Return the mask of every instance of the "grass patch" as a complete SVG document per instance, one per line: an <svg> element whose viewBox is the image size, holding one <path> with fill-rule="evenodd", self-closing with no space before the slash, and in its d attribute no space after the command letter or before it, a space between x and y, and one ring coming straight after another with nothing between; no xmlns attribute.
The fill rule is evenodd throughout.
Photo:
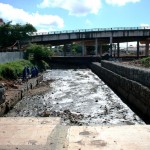
<svg viewBox="0 0 150 150"><path fill-rule="evenodd" d="M141 59L140 62L144 67L150 67L150 57L148 57Z"/></svg>
<svg viewBox="0 0 150 150"><path fill-rule="evenodd" d="M4 78L7 79L17 79L17 77L22 75L22 71L26 65L27 66L32 67L33 65L30 61L26 60L17 60L19 61L9 62L4 64L0 64L0 79Z"/></svg>
<svg viewBox="0 0 150 150"><path fill-rule="evenodd" d="M5 79L15 80L19 77L22 76L22 72L25 66L30 66L28 67L32 68L32 66L37 66L40 72L41 72L47 69L49 66L45 61L41 60L38 61L34 60L28 61L30 60L26 60L22 59L24 60L13 61L15 62L9 62L4 64L0 64L0 80Z"/></svg>
<svg viewBox="0 0 150 150"><path fill-rule="evenodd" d="M128 64L134 65L140 67L150 68L150 56L148 57L147 57L137 60L132 61Z"/></svg>

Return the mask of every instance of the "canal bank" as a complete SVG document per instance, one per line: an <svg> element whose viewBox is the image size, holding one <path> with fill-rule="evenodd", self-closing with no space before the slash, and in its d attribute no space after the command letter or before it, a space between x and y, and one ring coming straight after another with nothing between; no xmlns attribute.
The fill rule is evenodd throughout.
<svg viewBox="0 0 150 150"><path fill-rule="evenodd" d="M92 63L90 67L92 71L96 74L109 86L121 97L124 102L142 118L145 122L149 124L150 122L150 110L149 112L150 104L150 91L149 87L150 77L150 70L146 69L143 69L131 66L127 66L122 64L108 61L102 61L100 65L100 63Z"/></svg>
<svg viewBox="0 0 150 150"><path fill-rule="evenodd" d="M1 84L4 85L0 88L2 89L0 94L3 99L0 100L2 100L0 106L0 116L2 116L6 113L10 111L20 100L23 100L21 99L31 91L29 90L31 90L40 85L43 80L43 75L41 75L36 78L29 79L28 81L24 82L20 82L16 84L10 84L10 82L8 86L5 82L6 82L6 81ZM9 82L8 80L7 82Z"/></svg>

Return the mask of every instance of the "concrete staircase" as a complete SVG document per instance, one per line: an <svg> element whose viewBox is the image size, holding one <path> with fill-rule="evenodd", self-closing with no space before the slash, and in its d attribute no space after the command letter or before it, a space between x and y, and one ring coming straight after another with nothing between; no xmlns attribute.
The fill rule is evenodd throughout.
<svg viewBox="0 0 150 150"><path fill-rule="evenodd" d="M40 150L97 150L101 150L99 149L106 150L150 150L150 126L146 125L138 126L140 125L124 126L64 126L60 125L60 118L51 117L45 118L8 118L10 117L4 118L0 118L0 150Z"/></svg>

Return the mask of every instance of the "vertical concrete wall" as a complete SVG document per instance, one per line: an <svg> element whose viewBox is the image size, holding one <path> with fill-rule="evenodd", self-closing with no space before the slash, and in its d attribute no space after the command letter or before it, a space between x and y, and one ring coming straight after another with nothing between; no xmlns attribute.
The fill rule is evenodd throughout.
<svg viewBox="0 0 150 150"><path fill-rule="evenodd" d="M145 122L149 124L150 122L150 89L147 87L143 85L138 82L132 80L128 78L128 76L124 77L121 75L112 71L113 70L111 65L108 67L109 64L111 64L111 62L103 62L103 63L102 67L100 63L92 63L91 66L91 70L96 74L109 86L115 91L115 93L119 95L126 104L142 118ZM126 74L130 73L125 71L127 70L125 69L127 68L121 69L119 66L119 70L122 72L126 72ZM114 64L112 65L116 66L114 68L118 66ZM107 63L107 68L105 68L105 67ZM105 65L103 64L106 63ZM107 69L108 68L110 69ZM134 74L133 75L134 77Z"/></svg>
<svg viewBox="0 0 150 150"><path fill-rule="evenodd" d="M4 63L18 60L19 59L23 59L24 55L24 52L0 52L0 63Z"/></svg>

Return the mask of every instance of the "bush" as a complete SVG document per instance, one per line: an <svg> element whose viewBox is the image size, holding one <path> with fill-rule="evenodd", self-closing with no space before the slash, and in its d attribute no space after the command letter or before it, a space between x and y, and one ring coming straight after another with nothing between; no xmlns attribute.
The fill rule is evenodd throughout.
<svg viewBox="0 0 150 150"><path fill-rule="evenodd" d="M4 69L3 67L1 74L4 78L9 79L17 79L17 72L14 71L13 68L12 68L8 66L7 65Z"/></svg>
<svg viewBox="0 0 150 150"><path fill-rule="evenodd" d="M146 67L150 67L150 57L147 57L140 60L140 61L142 65Z"/></svg>
<svg viewBox="0 0 150 150"><path fill-rule="evenodd" d="M25 66L33 67L31 66L33 66L31 62L27 60L18 60L20 61L16 61L3 64L0 64L0 74L1 78L12 79L17 79L18 76L22 75L22 72Z"/></svg>
<svg viewBox="0 0 150 150"><path fill-rule="evenodd" d="M45 46L41 45L34 44L30 44L27 48L27 54L26 52L27 56L26 55L27 59L30 59L30 54L34 55L33 56L32 60L33 59L38 60L45 60L49 57L53 55L53 53L51 49Z"/></svg>
<svg viewBox="0 0 150 150"><path fill-rule="evenodd" d="M31 61L34 66L38 66L39 71L41 71L41 72L49 68L49 65L43 60L35 61L37 60L33 60Z"/></svg>

